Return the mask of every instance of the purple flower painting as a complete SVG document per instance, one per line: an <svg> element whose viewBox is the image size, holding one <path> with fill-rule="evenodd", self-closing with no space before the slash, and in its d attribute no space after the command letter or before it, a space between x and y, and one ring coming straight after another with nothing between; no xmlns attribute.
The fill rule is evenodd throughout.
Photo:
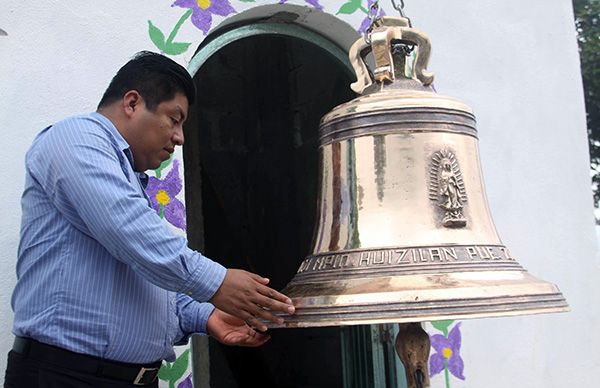
<svg viewBox="0 0 600 388"><path fill-rule="evenodd" d="M178 388L193 388L193 385L191 379L192 375L190 374L187 378L178 384Z"/></svg>
<svg viewBox="0 0 600 388"><path fill-rule="evenodd" d="M323 10L323 6L320 4L318 0L303 0L307 3L317 9L322 10ZM280 0L279 3L279 4L283 4L287 2L287 0Z"/></svg>
<svg viewBox="0 0 600 388"><path fill-rule="evenodd" d="M228 0L177 0L171 5L179 7L191 9L193 12L191 17L192 23L206 35L212 26L212 15L226 16L236 12Z"/></svg>
<svg viewBox="0 0 600 388"><path fill-rule="evenodd" d="M431 335L431 345L435 351L431 356L429 361L430 373L431 376L435 375L445 370L450 372L454 376L462 380L466 380L463 374L464 368L464 364L460 355L461 339L460 327L461 323L457 323L450 331L447 336L440 334ZM447 387L449 383L446 377Z"/></svg>
<svg viewBox="0 0 600 388"><path fill-rule="evenodd" d="M363 20L358 30L359 34L363 34L366 32L370 25L370 19L369 17L373 11L372 12L371 7L375 1L376 0L368 0L368 5L367 7L368 11L367 15ZM376 18L380 17L385 16L385 14L384 10L380 7L377 16L376 14Z"/></svg>
<svg viewBox="0 0 600 388"><path fill-rule="evenodd" d="M182 181L179 172L179 161L174 158L172 167L164 180L159 179L155 177L149 177L148 184L146 188L146 192L151 202L153 208L158 212L161 217L166 219L169 223L182 230L186 230L185 215L185 205L175 197L182 191Z"/></svg>

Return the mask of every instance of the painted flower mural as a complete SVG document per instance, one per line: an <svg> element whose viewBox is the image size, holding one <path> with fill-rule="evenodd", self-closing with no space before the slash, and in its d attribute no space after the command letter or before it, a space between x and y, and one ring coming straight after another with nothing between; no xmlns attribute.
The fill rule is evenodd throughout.
<svg viewBox="0 0 600 388"><path fill-rule="evenodd" d="M192 23L206 35L212 26L212 15L226 16L236 12L228 0L176 0L172 5L172 7L176 6L178 7L191 9L193 12L191 16Z"/></svg>
<svg viewBox="0 0 600 388"><path fill-rule="evenodd" d="M185 53L192 44L189 42L179 42L175 41L176 36L185 21L191 17L192 23L206 35L207 35L212 26L213 16L226 16L237 13L231 4L230 0L175 0L170 7L179 7L187 10L179 19L168 35L150 20L148 20L148 31L150 39L161 52L168 55L177 55ZM386 14L381 6L377 9L371 9L376 0L367 0L367 5L363 5L364 0L348 0L342 4L335 15L343 14L350 15L358 11L362 12L366 15L362 21L358 29L359 33L364 34L369 27L370 23L370 16L372 12L376 12L376 17L386 16ZM316 9L327 12L319 0L302 0L306 3ZM236 0L243 3L255 3L257 0ZM278 4L285 4L290 0L278 0Z"/></svg>
<svg viewBox="0 0 600 388"><path fill-rule="evenodd" d="M192 375L190 374L187 378L178 384L178 388L193 388L192 379Z"/></svg>
<svg viewBox="0 0 600 388"><path fill-rule="evenodd" d="M341 5L341 6L335 15L344 14L353 14L358 11L362 11L366 15L359 26L358 31L360 34L364 34L370 26L370 16L376 12L375 17L381 17L386 15L383 9L379 3L375 10L371 8L375 4L375 0L367 0L367 5L363 7L363 0L349 0Z"/></svg>
<svg viewBox="0 0 600 388"><path fill-rule="evenodd" d="M431 336L431 345L435 352L430 357L429 363L430 377L445 371L446 388L450 388L449 373L462 380L465 380L464 371L464 363L460 355L461 341L460 322L455 324L453 328L448 332L449 327L454 321L442 321L438 322L433 322L432 325L445 334L436 334Z"/></svg>
<svg viewBox="0 0 600 388"><path fill-rule="evenodd" d="M146 188L146 192L150 199L152 206L162 218L165 218L169 223L182 230L186 230L185 215L185 205L175 197L182 191L182 181L179 172L179 161L175 158L172 168L163 180L153 177L149 177L148 184Z"/></svg>
<svg viewBox="0 0 600 388"><path fill-rule="evenodd" d="M163 361L163 364L158 374L159 379L168 383L169 388L176 388L176 382L184 376L188 370L189 366L189 361L190 349L187 349L179 355L173 363ZM193 386L191 379L192 375L188 373L188 376L177 384L177 388L192 388Z"/></svg>

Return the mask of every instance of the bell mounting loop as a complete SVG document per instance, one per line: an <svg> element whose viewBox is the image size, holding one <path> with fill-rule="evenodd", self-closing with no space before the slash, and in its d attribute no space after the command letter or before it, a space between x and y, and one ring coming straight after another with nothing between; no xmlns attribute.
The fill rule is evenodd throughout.
<svg viewBox="0 0 600 388"><path fill-rule="evenodd" d="M371 44L370 36L373 29L376 25L377 16L379 9L379 0L374 0L367 12L369 20L369 27L365 30L364 34L364 38L367 44ZM404 0L400 0L400 5L397 4L396 0L391 0L393 6L399 13L401 18L406 19L408 27L412 27L411 21L404 12ZM406 55L410 54L411 49L406 51Z"/></svg>
<svg viewBox="0 0 600 388"><path fill-rule="evenodd" d="M433 82L434 74L426 70L429 60L431 49L430 41L427 35L411 27L409 19L404 17L389 17L385 16L374 20L368 41L366 38L357 40L350 49L349 57L357 75L357 81L350 86L356 92L361 94L375 82L382 84L394 82L398 78L408 78L418 80L425 86L429 86ZM405 46L413 46L417 48L410 75L406 75L407 71L406 59L399 60L393 48L399 44ZM364 57L371 51L374 56L375 68L372 72L373 78L366 65Z"/></svg>

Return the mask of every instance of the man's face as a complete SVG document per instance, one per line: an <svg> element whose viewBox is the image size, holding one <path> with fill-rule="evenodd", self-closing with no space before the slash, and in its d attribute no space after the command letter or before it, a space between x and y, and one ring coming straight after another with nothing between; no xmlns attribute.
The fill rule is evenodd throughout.
<svg viewBox="0 0 600 388"><path fill-rule="evenodd" d="M173 99L160 103L153 112L148 110L143 99L132 116L127 131L130 135L128 139L134 159L134 169L140 172L158 168L163 161L167 160L174 151L175 147L184 143L183 124L187 117L188 109L188 99L183 93L177 93Z"/></svg>

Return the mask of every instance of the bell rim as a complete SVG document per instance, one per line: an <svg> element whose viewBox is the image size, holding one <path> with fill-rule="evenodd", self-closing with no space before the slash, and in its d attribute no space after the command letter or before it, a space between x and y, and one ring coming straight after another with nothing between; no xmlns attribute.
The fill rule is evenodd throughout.
<svg viewBox="0 0 600 388"><path fill-rule="evenodd" d="M491 311L477 313L470 311L446 313L442 313L427 315L419 314L414 316L390 318L373 317L348 319L342 320L308 320L290 319L290 316L279 315L285 319L284 324L278 324L270 322L264 322L269 329L293 329L348 326L378 324L410 323L425 322L432 322L446 320L466 320L475 319L498 318L519 316L549 314L560 313L567 313L572 311L564 298L561 299L557 299L555 304L536 308L529 308L490 312Z"/></svg>
<svg viewBox="0 0 600 388"><path fill-rule="evenodd" d="M271 327L313 327L432 321L447 319L463 319L508 316L569 311L569 307L563 295L555 284L536 278L524 270L518 271L461 272L434 275L428 274L401 274L389 277L350 279L345 278L323 282L295 282L294 278L282 292L289 296L296 308L296 313L290 316L281 315L285 320L284 324L278 325L270 323Z"/></svg>

